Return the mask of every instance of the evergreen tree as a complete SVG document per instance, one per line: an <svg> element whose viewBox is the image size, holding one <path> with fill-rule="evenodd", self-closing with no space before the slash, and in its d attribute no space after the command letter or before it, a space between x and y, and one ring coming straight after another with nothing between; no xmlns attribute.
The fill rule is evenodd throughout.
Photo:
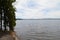
<svg viewBox="0 0 60 40"><path fill-rule="evenodd" d="M1 9L2 13L3 15L4 13L4 23L5 31L7 26L9 23L9 29L12 31L14 31L14 26L16 25L15 20L16 22L15 15L15 9L12 4L12 3L16 1L17 0L2 0L1 6L2 6L2 10ZM1 8L1 7L0 7L0 8Z"/></svg>

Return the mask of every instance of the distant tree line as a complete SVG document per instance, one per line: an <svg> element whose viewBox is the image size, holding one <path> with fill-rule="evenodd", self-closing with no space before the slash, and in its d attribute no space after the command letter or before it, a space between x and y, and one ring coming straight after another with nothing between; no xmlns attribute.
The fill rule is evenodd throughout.
<svg viewBox="0 0 60 40"><path fill-rule="evenodd" d="M9 28L9 30L14 31L14 27L16 24L15 20L16 22L15 15L15 9L12 4L12 3L16 1L17 0L0 0L0 20L1 24L0 28L2 31L2 18L3 16L3 20L4 24L3 22L4 26L3 26L5 31L6 29L7 31L7 25Z"/></svg>

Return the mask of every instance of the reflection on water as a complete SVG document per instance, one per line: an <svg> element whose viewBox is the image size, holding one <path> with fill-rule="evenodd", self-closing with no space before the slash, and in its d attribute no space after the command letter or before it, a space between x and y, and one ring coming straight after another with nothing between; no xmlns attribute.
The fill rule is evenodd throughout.
<svg viewBox="0 0 60 40"><path fill-rule="evenodd" d="M15 30L17 33L17 34L21 39L22 40L60 40L60 20L17 20L17 24Z"/></svg>

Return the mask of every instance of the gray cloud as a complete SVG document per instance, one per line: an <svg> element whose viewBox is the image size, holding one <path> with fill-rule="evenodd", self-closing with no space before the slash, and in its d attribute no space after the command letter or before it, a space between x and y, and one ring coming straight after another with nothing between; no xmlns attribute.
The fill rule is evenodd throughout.
<svg viewBox="0 0 60 40"><path fill-rule="evenodd" d="M22 4L24 8L25 7L33 9L35 9L39 7L41 5L39 4L35 1L29 0L26 1L26 2Z"/></svg>
<svg viewBox="0 0 60 40"><path fill-rule="evenodd" d="M44 17L46 18L49 17L47 18L52 17L50 18L54 17L58 17L56 16L60 17L60 1L58 0L19 0L19 2L17 6L16 4L17 9L16 13L18 17L25 18L44 18Z"/></svg>

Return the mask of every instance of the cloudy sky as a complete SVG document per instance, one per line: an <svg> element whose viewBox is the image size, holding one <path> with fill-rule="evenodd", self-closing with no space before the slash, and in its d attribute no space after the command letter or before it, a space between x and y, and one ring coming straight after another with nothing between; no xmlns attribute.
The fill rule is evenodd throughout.
<svg viewBox="0 0 60 40"><path fill-rule="evenodd" d="M16 2L14 6L16 7L16 17L19 18L30 19L34 19L47 18L60 18L60 0L16 0Z"/></svg>

